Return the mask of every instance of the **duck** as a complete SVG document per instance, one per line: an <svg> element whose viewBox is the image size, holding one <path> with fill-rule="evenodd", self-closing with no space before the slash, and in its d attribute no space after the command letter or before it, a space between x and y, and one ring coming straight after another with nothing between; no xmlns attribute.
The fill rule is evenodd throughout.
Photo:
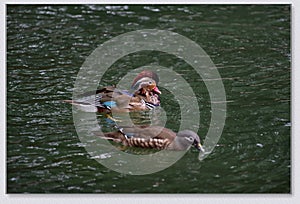
<svg viewBox="0 0 300 204"><path fill-rule="evenodd" d="M69 103L75 106L79 109L85 112L96 112L108 114L115 113L125 112L144 111L151 110L156 107L160 105L160 96L161 92L157 86L159 79L158 75L154 72L149 70L144 70L135 77L131 85L131 91L117 89L116 86L107 86L97 90L84 93L78 96L79 99L73 100L64 100L64 102Z"/></svg>
<svg viewBox="0 0 300 204"><path fill-rule="evenodd" d="M94 132L95 135L99 136L104 139L118 143L120 143L125 146L133 147L137 147L151 149L166 150L183 151L187 150L192 146L196 148L199 152L206 152L202 146L200 141L200 137L194 132L190 130L186 130L180 131L176 133L170 129L159 126L140 125L140 126L127 127L125 126L121 127L117 127L117 131L103 133L101 132Z"/></svg>

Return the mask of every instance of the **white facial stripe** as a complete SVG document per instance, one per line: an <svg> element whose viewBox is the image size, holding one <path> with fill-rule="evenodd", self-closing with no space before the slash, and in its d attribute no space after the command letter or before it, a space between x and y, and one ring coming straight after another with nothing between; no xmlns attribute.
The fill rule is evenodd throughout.
<svg viewBox="0 0 300 204"><path fill-rule="evenodd" d="M152 79L148 77L145 77L140 79L134 84L133 88L136 90L140 89L143 82L155 81L153 80Z"/></svg>

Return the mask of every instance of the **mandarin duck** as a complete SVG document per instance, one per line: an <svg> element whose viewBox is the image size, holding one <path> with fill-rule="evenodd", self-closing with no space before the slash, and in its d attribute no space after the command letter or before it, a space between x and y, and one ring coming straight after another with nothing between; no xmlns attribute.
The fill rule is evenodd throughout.
<svg viewBox="0 0 300 204"><path fill-rule="evenodd" d="M162 94L157 87L158 81L159 83L159 78L157 74L153 72L148 70L144 70L134 78L133 82L131 86L132 92L117 89L115 86L108 86L98 90L85 93L79 96L80 99L72 100L64 100L64 102L70 103L83 111L88 112L97 112L109 114L112 112L122 112L141 111L150 110L160 105L160 101L159 94Z"/></svg>
<svg viewBox="0 0 300 204"><path fill-rule="evenodd" d="M145 126L123 127L118 127L118 131L112 132L103 133L98 132L94 132L94 134L101 137L101 138L116 142L121 143L125 146L134 147L157 149L162 150L162 149L169 150L173 150L180 151L189 150L190 146L194 146L198 151L204 152L204 149L201 144L199 136L194 132L190 130L184 130L176 133L169 129L163 127L157 126L149 126L143 125Z"/></svg>

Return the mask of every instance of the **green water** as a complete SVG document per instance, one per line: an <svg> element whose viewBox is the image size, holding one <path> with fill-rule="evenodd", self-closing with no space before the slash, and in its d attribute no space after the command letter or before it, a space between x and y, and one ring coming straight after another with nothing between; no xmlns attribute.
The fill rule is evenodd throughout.
<svg viewBox="0 0 300 204"><path fill-rule="evenodd" d="M291 88L290 5L204 5L190 6L185 5L167 6L152 5L106 6L100 5L38 6L7 5L7 193L181 193L290 193L291 175L291 144L290 90ZM61 100L71 98L75 80L80 67L93 50L106 41L121 34L142 29L157 29L173 31L187 37L200 45L212 59L222 77L227 97L227 118L222 136L213 152L202 162L198 162L198 152L192 149L174 165L158 173L141 176L119 174L101 165L88 154L77 136L72 118L72 108L67 104L61 103ZM116 84L130 69L146 65L153 64L171 68L187 79L196 94L201 114L199 135L204 140L210 123L210 99L203 80L197 76L189 65L182 60L164 53L145 51L129 55L119 60L110 68L100 85ZM169 91L162 88L163 93L161 98L163 107L167 112L168 119L166 126L176 131L180 117L178 106Z"/></svg>

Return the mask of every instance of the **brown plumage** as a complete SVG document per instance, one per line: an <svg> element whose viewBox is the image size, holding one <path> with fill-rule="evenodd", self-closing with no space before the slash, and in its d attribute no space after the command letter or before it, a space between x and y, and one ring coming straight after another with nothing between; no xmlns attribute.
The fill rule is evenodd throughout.
<svg viewBox="0 0 300 204"><path fill-rule="evenodd" d="M201 145L199 136L195 132L188 130L184 130L176 133L169 129L158 126L137 126L133 127L125 127L119 128L119 131L104 133L103 134L98 132L95 134L105 139L111 140L115 142L121 143L126 146L134 147L149 148L157 149L176 150L180 151L181 150L187 150L191 146L193 146L200 151L204 151Z"/></svg>

